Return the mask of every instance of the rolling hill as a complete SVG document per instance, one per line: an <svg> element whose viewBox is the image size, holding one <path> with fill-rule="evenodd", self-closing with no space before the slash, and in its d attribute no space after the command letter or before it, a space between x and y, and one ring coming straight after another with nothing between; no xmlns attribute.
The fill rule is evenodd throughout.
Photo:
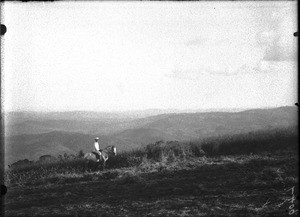
<svg viewBox="0 0 300 217"><path fill-rule="evenodd" d="M4 114L5 126L5 136L12 136L26 134L38 134L56 131L74 132L88 134L99 134L104 135L122 131L139 125L138 121L132 122L132 120L140 119L151 116L161 114L172 112L179 112L175 110L147 109L149 110L121 112L95 112L85 111L63 112L9 112Z"/></svg>
<svg viewBox="0 0 300 217"><path fill-rule="evenodd" d="M36 160L40 156L46 154L57 155L65 153L76 153L80 150L89 151L93 150L93 140L95 136L100 136L100 144L104 146L111 145L115 145L118 150L122 151L140 147L161 140L173 140L182 141L214 136L220 136L228 134L236 134L269 129L297 126L298 120L298 107L281 107L270 109L256 109L237 112L220 112L180 113L162 114L137 118L125 116L120 116L104 120L103 116L95 120L79 117L67 119L52 119L48 118L31 120L25 119L25 121L14 121L8 131L16 130L6 137L5 145L6 149L6 164L25 158ZM86 117L88 113L84 113Z"/></svg>

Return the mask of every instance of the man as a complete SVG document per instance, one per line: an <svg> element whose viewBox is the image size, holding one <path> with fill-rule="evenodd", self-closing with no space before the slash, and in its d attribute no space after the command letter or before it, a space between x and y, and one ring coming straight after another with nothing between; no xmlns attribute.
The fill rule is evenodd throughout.
<svg viewBox="0 0 300 217"><path fill-rule="evenodd" d="M97 136L95 139L94 145L96 153L97 161L98 163L100 160L100 156L101 154L98 141L99 139Z"/></svg>

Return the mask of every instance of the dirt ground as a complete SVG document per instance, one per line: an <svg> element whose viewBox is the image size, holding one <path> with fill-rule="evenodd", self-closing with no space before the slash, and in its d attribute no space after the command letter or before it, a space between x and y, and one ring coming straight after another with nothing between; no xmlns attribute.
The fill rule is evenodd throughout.
<svg viewBox="0 0 300 217"><path fill-rule="evenodd" d="M60 183L50 183L41 185L9 187L5 202L5 216L92 216L215 216L298 216L298 190L297 155L292 156L273 156L269 158L259 158L246 161L240 161L236 158L229 158L215 161L209 164L200 164L195 161L185 162L184 167L172 169L165 166L154 172L128 173L121 173L124 175L110 175L115 173L108 171L95 174L94 180L84 181L76 181Z"/></svg>

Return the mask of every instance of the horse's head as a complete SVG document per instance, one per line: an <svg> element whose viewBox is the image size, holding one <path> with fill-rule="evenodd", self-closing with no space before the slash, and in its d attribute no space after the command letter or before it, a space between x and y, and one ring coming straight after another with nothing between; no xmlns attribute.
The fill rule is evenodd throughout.
<svg viewBox="0 0 300 217"><path fill-rule="evenodd" d="M117 154L117 151L115 146L112 146L112 151L116 157Z"/></svg>

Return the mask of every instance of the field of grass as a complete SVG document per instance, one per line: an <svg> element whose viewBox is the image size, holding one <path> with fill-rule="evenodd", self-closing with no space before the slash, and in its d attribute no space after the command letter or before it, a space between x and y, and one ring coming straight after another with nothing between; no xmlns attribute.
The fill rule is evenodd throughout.
<svg viewBox="0 0 300 217"><path fill-rule="evenodd" d="M220 138L212 138L184 143L159 141L154 144L150 144L143 149L121 153L107 161L107 169L103 172L98 164L90 164L81 159L76 159L44 164L35 164L25 167L6 171L5 178L8 191L5 200L5 216L171 216L284 216L297 215L298 205L296 198L298 194L298 137L296 129L282 129L241 135L236 135Z"/></svg>

